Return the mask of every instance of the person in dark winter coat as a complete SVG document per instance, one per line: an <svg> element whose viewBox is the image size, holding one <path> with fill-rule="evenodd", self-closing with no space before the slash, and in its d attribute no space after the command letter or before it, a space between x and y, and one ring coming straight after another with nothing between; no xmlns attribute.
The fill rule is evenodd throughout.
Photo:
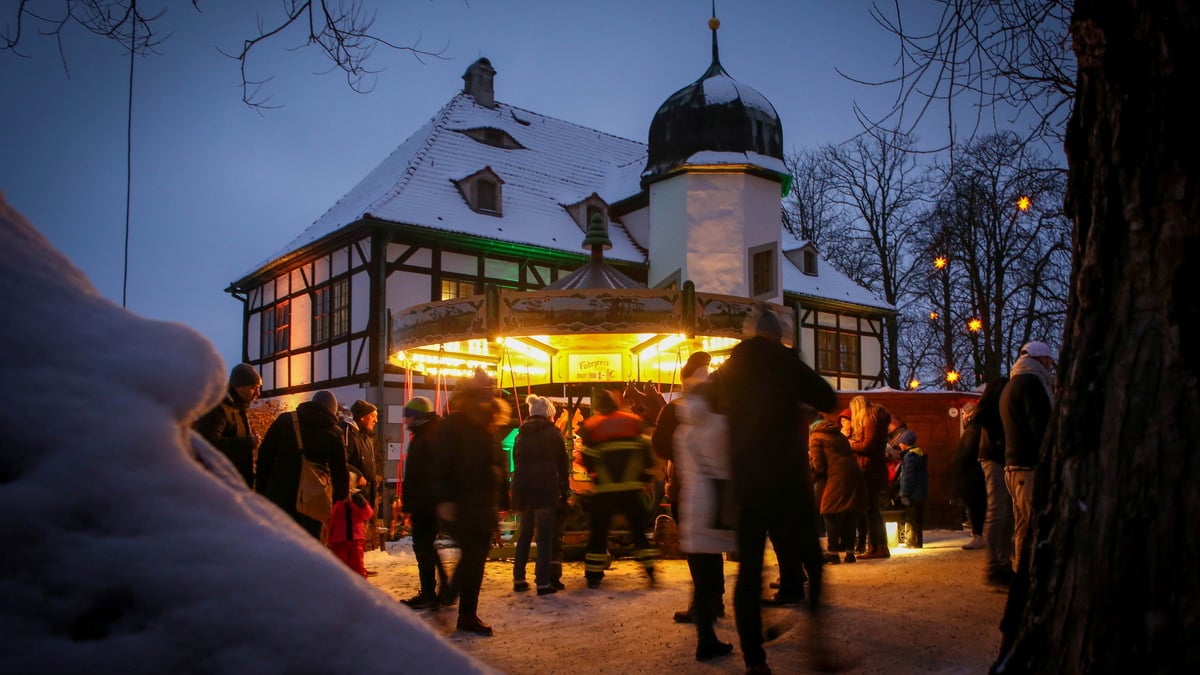
<svg viewBox="0 0 1200 675"><path fill-rule="evenodd" d="M906 531L905 546L912 548L923 548L923 538L925 503L928 495L928 474L927 459L923 450L917 446L916 433L910 430L903 433L896 441L902 452L902 465L900 481L900 498L905 507L904 522Z"/></svg>
<svg viewBox="0 0 1200 675"><path fill-rule="evenodd" d="M1014 571L1012 565L1013 523L1012 502L1004 481L1005 451L1004 429L999 410L999 402L1008 380L1006 376L987 382L971 424L979 430L978 461L984 476L986 493L986 511L983 534L988 556L985 578L990 585L1006 586L1011 582Z"/></svg>
<svg viewBox="0 0 1200 675"><path fill-rule="evenodd" d="M827 561L831 563L842 562L838 555L844 552L844 559L848 564L856 561L854 552L856 527L860 515L866 512L868 495L865 481L845 435L840 432L839 414L825 412L809 429L809 456L814 485L814 493L819 512L825 520L827 539Z"/></svg>
<svg viewBox="0 0 1200 675"><path fill-rule="evenodd" d="M494 630L478 617L477 610L487 553L498 524L498 511L502 503L507 503L507 458L495 435L494 422L497 407L494 401L494 385L482 370L477 370L476 377L460 384L450 403L451 413L442 421L435 440L436 450L433 460L433 486L439 520L445 525L462 550L450 584L459 596L457 629L490 637Z"/></svg>
<svg viewBox="0 0 1200 675"><path fill-rule="evenodd" d="M226 395L218 405L196 421L192 427L212 445L230 459L248 487L253 488L255 467L254 453L261 440L258 434L252 431L247 416L248 407L260 396L262 380L258 372L249 364L241 363L233 368L230 374Z"/></svg>
<svg viewBox="0 0 1200 675"><path fill-rule="evenodd" d="M311 461L325 465L331 476L334 502L346 499L349 489L349 477L343 439L336 414L337 408L336 397L327 390L317 391L311 401L301 403L294 412L279 414L268 429L259 450L258 469L255 490L289 514L298 524L319 540L324 523L296 512L296 501L300 478L301 453L292 419L293 414L299 424L300 434L303 440L303 455Z"/></svg>
<svg viewBox="0 0 1200 675"><path fill-rule="evenodd" d="M987 492L985 478L978 459L981 428L974 422L979 404L972 402L965 405L962 412L964 426L955 455L953 463L953 470L957 495L965 507L973 538L966 544L961 547L965 550L977 550L985 547L983 533L987 503Z"/></svg>
<svg viewBox="0 0 1200 675"><path fill-rule="evenodd" d="M728 418L735 501L738 511L737 542L740 562L734 597L734 609L743 659L748 669L766 669L761 611L762 599L762 566L767 535L770 531L781 571L779 592L773 600L796 603L803 597L803 588L786 587L801 575L784 567L802 561L809 578L809 605L817 609L822 579L822 553L816 530L816 518L807 450L806 427L801 418L801 403L823 412L835 410L838 401L832 387L801 360L797 352L782 345L782 327L776 315L765 309L749 317L743 331L749 336L733 349L728 360L710 377L718 407Z"/></svg>
<svg viewBox="0 0 1200 675"><path fill-rule="evenodd" d="M365 480L365 484L361 488L364 497L372 507L373 515L379 510L379 489L381 485L382 466L377 463L375 430L378 419L377 407L364 400L356 400L351 406L350 411L354 422L343 423L346 442L348 466ZM380 546L379 528L374 520L366 526L366 546L373 549Z"/></svg>
<svg viewBox="0 0 1200 675"><path fill-rule="evenodd" d="M569 459L561 432L552 422L556 412L553 403L547 398L531 394L526 399L530 416L521 426L515 439L513 452L512 507L519 515L519 533L515 549L513 570L514 590L527 590L526 569L530 548L535 532L537 536L537 557L535 565L535 581L538 595L551 594L561 589L561 563L553 565L558 512L568 498L569 482Z"/></svg>
<svg viewBox="0 0 1200 675"><path fill-rule="evenodd" d="M404 468L401 493L402 502L401 511L409 515L413 550L417 563L420 588L418 594L401 601L414 610L429 608L439 604L450 604L454 598L447 573L435 545L439 529L436 498L433 491L433 467L437 449L434 443L441 418L433 409L433 405L426 397L416 396L404 405L403 420L410 433L409 445Z"/></svg>
<svg viewBox="0 0 1200 675"><path fill-rule="evenodd" d="M1052 410L1055 358L1046 344L1034 341L1024 345L1017 360L1010 371L1010 378L1001 395L1000 414L1005 436L1006 452L1005 481L1012 499L1014 518L1014 562L1019 574L1022 561L1030 552L1027 547L1033 515L1034 478L1037 466L1041 460L1041 448Z"/></svg>

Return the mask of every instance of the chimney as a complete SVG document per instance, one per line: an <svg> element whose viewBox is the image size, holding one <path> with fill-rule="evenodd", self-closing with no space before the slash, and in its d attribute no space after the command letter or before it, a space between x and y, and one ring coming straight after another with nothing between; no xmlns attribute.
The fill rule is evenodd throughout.
<svg viewBox="0 0 1200 675"><path fill-rule="evenodd" d="M479 105L490 108L495 108L493 81L496 72L487 58L480 58L469 67L463 76L464 84L464 92L472 96Z"/></svg>

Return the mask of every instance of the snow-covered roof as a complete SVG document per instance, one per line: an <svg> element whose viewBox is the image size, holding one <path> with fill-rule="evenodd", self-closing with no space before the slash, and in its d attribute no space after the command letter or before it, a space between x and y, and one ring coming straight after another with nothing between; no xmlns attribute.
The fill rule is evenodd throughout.
<svg viewBox="0 0 1200 675"><path fill-rule="evenodd" d="M782 250L785 254L782 258L782 278L783 288L787 292L840 302L850 303L890 311L897 311L894 306L879 298L871 291L856 283L818 255L819 262L816 275L805 274L785 253L806 247L811 243L799 240L784 231L781 241Z"/></svg>
<svg viewBox="0 0 1200 675"><path fill-rule="evenodd" d="M640 170L648 152L644 144L497 102L493 109L477 104L473 97L461 92L299 236L264 264L311 244L367 216L386 221L582 254L584 231L565 208L595 194L611 204L640 192ZM488 167L502 180L502 217L472 210L455 183ZM610 227L611 249L605 252L608 259L645 263L645 252L617 222ZM498 147L477 140L466 132L491 128L509 135L521 147Z"/></svg>

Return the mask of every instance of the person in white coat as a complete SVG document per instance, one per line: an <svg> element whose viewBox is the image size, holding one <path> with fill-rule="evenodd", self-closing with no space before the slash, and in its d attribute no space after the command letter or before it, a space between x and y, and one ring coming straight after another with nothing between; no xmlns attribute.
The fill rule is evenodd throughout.
<svg viewBox="0 0 1200 675"><path fill-rule="evenodd" d="M680 371L684 395L675 399L662 414L653 440L656 454L673 462L673 481L677 487L676 515L679 525L679 546L686 555L693 583L693 598L689 613L697 631L696 659L701 661L730 654L733 645L719 640L714 629L715 618L723 609L724 582L723 553L736 550L735 522L731 510L733 500L726 419L713 411L712 402L706 399L704 383L711 358L706 352L694 352Z"/></svg>

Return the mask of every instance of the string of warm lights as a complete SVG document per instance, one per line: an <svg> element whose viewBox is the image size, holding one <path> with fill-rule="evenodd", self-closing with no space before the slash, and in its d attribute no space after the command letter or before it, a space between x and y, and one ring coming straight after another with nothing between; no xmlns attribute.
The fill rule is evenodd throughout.
<svg viewBox="0 0 1200 675"><path fill-rule="evenodd" d="M933 267L938 272L948 275L950 260L947 255L936 255L933 260ZM961 375L951 363L945 369L945 382L952 386L958 383L961 379ZM968 319L965 325L968 332L976 335L984 329L984 323L980 318L974 317ZM1015 205L1019 211L1024 212L1030 209L1032 205L1032 199L1025 194L1017 198ZM945 309L949 312L949 282L948 277L943 277L943 284L946 289ZM929 312L928 316L931 322L938 322L942 317L942 313L935 309ZM920 388L922 383L915 375L908 383L909 388L914 390Z"/></svg>

